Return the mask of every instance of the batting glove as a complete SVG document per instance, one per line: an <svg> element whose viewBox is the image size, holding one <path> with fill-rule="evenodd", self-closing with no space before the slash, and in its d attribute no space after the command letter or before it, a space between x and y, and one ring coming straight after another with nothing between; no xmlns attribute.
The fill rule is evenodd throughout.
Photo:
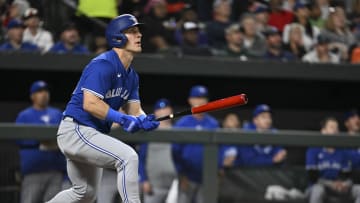
<svg viewBox="0 0 360 203"><path fill-rule="evenodd" d="M122 118L122 122L120 123L124 131L131 133L134 133L140 130L141 126L139 120L134 116L128 115L124 115Z"/></svg>
<svg viewBox="0 0 360 203"><path fill-rule="evenodd" d="M155 117L153 114L149 114L151 115L142 115L138 117L138 118L140 125L141 129L143 129L145 131L150 131L155 129L159 126L160 122L155 120L157 119Z"/></svg>

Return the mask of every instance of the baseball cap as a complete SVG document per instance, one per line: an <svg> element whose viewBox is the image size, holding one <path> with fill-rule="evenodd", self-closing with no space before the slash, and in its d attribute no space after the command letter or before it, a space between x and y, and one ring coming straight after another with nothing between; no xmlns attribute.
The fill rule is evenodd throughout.
<svg viewBox="0 0 360 203"><path fill-rule="evenodd" d="M306 5L306 4L299 2L297 2L294 7L294 11L297 11L299 9L308 7Z"/></svg>
<svg viewBox="0 0 360 203"><path fill-rule="evenodd" d="M253 13L256 14L262 13L269 12L269 10L267 6L258 6L254 11Z"/></svg>
<svg viewBox="0 0 360 203"><path fill-rule="evenodd" d="M317 36L317 44L325 44L330 43L330 39L329 38L325 36L320 34L320 35Z"/></svg>
<svg viewBox="0 0 360 203"><path fill-rule="evenodd" d="M275 27L270 27L266 29L263 33L265 36L266 37L268 37L274 35L280 34L280 31Z"/></svg>
<svg viewBox="0 0 360 203"><path fill-rule="evenodd" d="M344 121L346 121L352 117L357 116L359 115L357 110L353 109L355 110L352 110L348 112L347 111L344 115Z"/></svg>
<svg viewBox="0 0 360 203"><path fill-rule="evenodd" d="M198 86L193 86L190 91L189 96L190 97L208 97L208 90L205 86L197 85Z"/></svg>
<svg viewBox="0 0 360 203"><path fill-rule="evenodd" d="M62 30L63 32L69 30L77 30L77 28L76 24L72 22L67 22L69 23L64 24L62 28Z"/></svg>
<svg viewBox="0 0 360 203"><path fill-rule="evenodd" d="M23 16L23 18L24 20L28 19L32 17L39 17L39 14L37 9L33 8L28 8L25 12Z"/></svg>
<svg viewBox="0 0 360 203"><path fill-rule="evenodd" d="M154 106L154 111L155 111L159 109L165 108L166 107L170 107L171 105L170 101L169 100L165 98L160 98L162 99L157 100Z"/></svg>
<svg viewBox="0 0 360 203"><path fill-rule="evenodd" d="M41 90L48 90L48 85L45 81L39 80L40 81L36 81L33 83L32 84L30 88L30 94L32 94Z"/></svg>
<svg viewBox="0 0 360 203"><path fill-rule="evenodd" d="M260 104L259 106L258 104L253 112L253 117L255 117L262 113L267 112L271 113L272 112L270 107L268 105L264 104Z"/></svg>
<svg viewBox="0 0 360 203"><path fill-rule="evenodd" d="M237 32L241 30L240 28L241 28L240 24L236 23L232 24L225 29L225 33L228 34L235 32Z"/></svg>
<svg viewBox="0 0 360 203"><path fill-rule="evenodd" d="M195 30L199 30L199 27L197 23L192 21L187 21L183 23L182 28L183 31Z"/></svg>
<svg viewBox="0 0 360 203"><path fill-rule="evenodd" d="M23 28L24 26L22 22L18 20L12 19L14 20L12 20L8 23L7 28L9 30L13 28Z"/></svg>

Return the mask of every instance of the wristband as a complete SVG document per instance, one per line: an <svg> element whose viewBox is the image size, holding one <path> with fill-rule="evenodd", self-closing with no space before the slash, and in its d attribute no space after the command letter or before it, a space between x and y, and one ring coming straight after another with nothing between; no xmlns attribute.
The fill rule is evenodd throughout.
<svg viewBox="0 0 360 203"><path fill-rule="evenodd" d="M124 116L123 114L119 112L114 110L115 109L109 108L108 112L105 118L106 122L107 121L113 122L121 124L123 123L123 121L122 117Z"/></svg>
<svg viewBox="0 0 360 203"><path fill-rule="evenodd" d="M148 116L146 114L142 114L138 116L139 120L142 121Z"/></svg>

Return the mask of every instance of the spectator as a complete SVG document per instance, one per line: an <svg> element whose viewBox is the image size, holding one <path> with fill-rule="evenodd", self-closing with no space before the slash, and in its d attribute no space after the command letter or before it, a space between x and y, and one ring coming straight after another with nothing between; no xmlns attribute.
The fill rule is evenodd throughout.
<svg viewBox="0 0 360 203"><path fill-rule="evenodd" d="M78 31L78 30L74 24L70 23L71 24L66 24L62 32L60 37L60 41L55 44L49 51L49 52L53 53L64 54L68 53L81 54L88 54L89 52L87 48L79 43L80 41L80 37Z"/></svg>
<svg viewBox="0 0 360 203"><path fill-rule="evenodd" d="M314 50L310 52L303 56L302 61L312 63L339 63L340 61L339 57L335 54L332 53L329 49L329 45L330 41L326 36L320 35L319 35L317 39L317 43L315 46Z"/></svg>
<svg viewBox="0 0 360 203"><path fill-rule="evenodd" d="M269 5L270 3L270 11L268 24L272 26L277 28L282 33L285 26L285 25L291 23L293 20L294 16L292 12L286 11L282 9L283 1L284 0L270 0Z"/></svg>
<svg viewBox="0 0 360 203"><path fill-rule="evenodd" d="M345 126L348 134L351 135L355 135L359 133L360 131L360 118L358 112L355 110L351 110L353 111L350 111L345 114L344 123Z"/></svg>
<svg viewBox="0 0 360 203"><path fill-rule="evenodd" d="M288 32L288 38L285 43L284 48L286 51L290 52L298 58L296 59L302 59L302 58L306 53L305 47L304 44L304 40L306 40L304 36L305 34L304 28L299 24L295 23L293 23L287 28L289 28Z"/></svg>
<svg viewBox="0 0 360 203"><path fill-rule="evenodd" d="M275 28L271 28L273 29L266 30L264 34L266 38L267 47L267 51L264 55L264 59L266 60L283 62L288 61L292 61L296 60L296 57L291 53L287 51L283 50L283 47L281 37L279 31Z"/></svg>
<svg viewBox="0 0 360 203"><path fill-rule="evenodd" d="M231 1L229 0L215 0L214 4L213 5L213 21L212 21L208 23L207 22L206 29L209 39L210 46L214 47L215 48L220 48L224 47L226 43L224 30L231 24L230 20L231 12Z"/></svg>
<svg viewBox="0 0 360 203"><path fill-rule="evenodd" d="M309 198L309 203L320 203L324 202L325 198L328 194L343 195L352 195L356 199L356 203L360 201L360 187L357 185L353 185L350 179L351 165L349 154L346 150L337 149L329 147L326 148L317 147L313 148L309 148L306 153L306 169L308 173L309 180L311 183ZM338 123L336 119L332 118L327 118L321 122L321 133L326 136L330 136L338 133Z"/></svg>
<svg viewBox="0 0 360 203"><path fill-rule="evenodd" d="M222 125L223 129L240 129L241 125L241 123L239 117L234 113L230 113L226 115L223 121Z"/></svg>
<svg viewBox="0 0 360 203"><path fill-rule="evenodd" d="M41 28L39 15L37 9L32 8L28 8L30 9L27 9L23 16L24 22L27 28L25 30L23 36L23 41L31 43L37 45L41 51L43 53L48 51L53 45L53 41L51 33Z"/></svg>
<svg viewBox="0 0 360 203"><path fill-rule="evenodd" d="M294 8L295 12L295 17L293 21L293 23L297 23L295 24L300 25L303 27L303 35L302 33L303 38L303 42L306 49L308 52L312 47L313 45L316 40L316 38L320 33L320 29L316 27L312 26L309 20L309 11L308 7L304 4L301 3L297 3ZM285 26L283 36L284 43L288 43L289 39L289 31L292 24L289 24Z"/></svg>
<svg viewBox="0 0 360 203"><path fill-rule="evenodd" d="M22 42L24 29L22 22L21 22L17 20L13 20L8 23L7 28L7 42L3 43L0 47L0 51L10 51L29 52L35 52L39 51L38 47L36 45L26 42Z"/></svg>
<svg viewBox="0 0 360 203"><path fill-rule="evenodd" d="M199 32L199 28L196 22L192 22L188 21L190 22L184 22L183 26L182 24L182 29L183 43L181 46L181 55L205 56L211 56L212 54L208 46L199 44L199 37L200 33Z"/></svg>
<svg viewBox="0 0 360 203"><path fill-rule="evenodd" d="M140 148L139 155L140 162L139 163L139 168L141 187L144 194L144 203L165 203L167 196L173 182L176 177L176 172L173 163L171 155L171 145L167 143L149 143L147 144L142 144ZM155 104L154 109L154 113L156 117L166 116L174 112L173 111L170 102L166 99L159 99ZM172 125L171 120L167 120L160 122L159 129L171 129Z"/></svg>
<svg viewBox="0 0 360 203"><path fill-rule="evenodd" d="M238 156L236 162L238 165L245 166L270 166L283 163L285 160L287 155L287 151L281 147L277 147L269 145L265 146L259 145L255 145L253 146L242 146L238 147ZM275 130L272 125L272 115L270 107L267 105L263 104L257 106L253 112L253 121L252 125L250 125L244 130L262 132L271 132Z"/></svg>
<svg viewBox="0 0 360 203"><path fill-rule="evenodd" d="M321 17L321 14L322 16L321 10L318 4L314 3L313 3L309 5L309 11L310 9L309 17L309 21L312 26L317 28L322 29L324 28L326 20Z"/></svg>
<svg viewBox="0 0 360 203"><path fill-rule="evenodd" d="M319 7L321 11L321 18L325 20L328 19L329 14L330 10L330 5L329 0L315 0L315 2Z"/></svg>
<svg viewBox="0 0 360 203"><path fill-rule="evenodd" d="M172 149L173 158L179 178L178 203L203 203L202 188L202 177L203 155L203 146L199 144L173 144ZM174 127L179 128L184 128L200 130L205 129L217 129L219 125L215 118L207 114L197 114L193 115L185 116L176 122ZM206 87L202 86L195 86L191 88L188 101L191 107L202 105L208 102L208 91Z"/></svg>
<svg viewBox="0 0 360 203"><path fill-rule="evenodd" d="M143 52L161 52L169 50L171 45L174 44L174 32L173 32L176 27L176 23L172 22L169 22L169 18L167 10L167 2L164 0L149 0L145 8L145 13L146 15L143 20L145 24L146 29L143 30L144 41Z"/></svg>
<svg viewBox="0 0 360 203"><path fill-rule="evenodd" d="M65 158L62 153L58 150L56 142L39 142L35 140L30 139L26 140L21 140L17 141L20 148L21 170L23 177L21 195L21 203L36 203L48 201L62 189L63 175L66 169L66 165ZM49 94L48 85L43 81L35 81L30 88L30 97L32 102L32 106L20 112L16 120L16 124L51 125L57 125L61 122L62 114L60 110L49 106Z"/></svg>
<svg viewBox="0 0 360 203"><path fill-rule="evenodd" d="M248 60L249 56L247 51L244 46L243 41L243 34L240 30L240 25L238 24L231 24L225 31L225 36L227 43L227 44L222 50L217 52L216 54L220 56L236 57L237 58L243 61L244 61Z"/></svg>
<svg viewBox="0 0 360 203"><path fill-rule="evenodd" d="M228 145L226 146L222 146L221 149L225 151L222 152L223 155L224 153L222 163L224 167L233 167L235 164L236 159L237 155L237 147L235 146ZM225 117L222 124L223 129L230 131L235 131L240 129L241 123L239 117L234 113L230 113L225 116Z"/></svg>
<svg viewBox="0 0 360 203"><path fill-rule="evenodd" d="M245 48L248 50L249 54L258 57L263 56L266 50L266 43L264 38L258 31L256 27L256 22L255 17L251 14L246 14L242 17L241 21L241 25L243 29L243 34L244 38L243 43Z"/></svg>
<svg viewBox="0 0 360 203"><path fill-rule="evenodd" d="M257 31L262 33L263 32L266 30L272 28L270 27L272 26L268 25L269 15L269 11L268 7L264 6L260 6L255 9L254 14L255 15Z"/></svg>
<svg viewBox="0 0 360 203"><path fill-rule="evenodd" d="M29 3L25 0L14 0L9 8L8 13L8 14L3 21L3 26L6 27L8 26L8 22L9 24L12 20L16 20L20 21L26 10L30 7Z"/></svg>
<svg viewBox="0 0 360 203"><path fill-rule="evenodd" d="M360 46L356 45L355 45L350 48L352 49L349 49L350 55L349 61L353 64L359 64L360 62Z"/></svg>

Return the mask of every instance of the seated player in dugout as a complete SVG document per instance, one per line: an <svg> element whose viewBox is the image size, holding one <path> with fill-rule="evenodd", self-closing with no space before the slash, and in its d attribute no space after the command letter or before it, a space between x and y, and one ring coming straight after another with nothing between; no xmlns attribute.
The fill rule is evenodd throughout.
<svg viewBox="0 0 360 203"><path fill-rule="evenodd" d="M352 168L351 167L351 158L349 155L349 150L343 149L338 149L330 147L313 147L307 149L306 156L306 170L307 170L310 183L309 192L309 203L321 203L325 201L326 196L330 194L340 196L352 196L356 203L360 203L360 186L353 183L350 177ZM337 119L331 117L324 119L321 123L321 133L326 136L330 136L338 133L339 132Z"/></svg>
<svg viewBox="0 0 360 203"><path fill-rule="evenodd" d="M237 156L233 164L235 166L272 166L282 164L285 160L287 156L287 151L282 147L278 146L266 145L267 146L257 144L250 146L237 146ZM248 131L256 131L260 133L265 132L274 132L275 128L273 127L272 112L269 106L265 104L257 105L253 112L253 116L252 120L253 122L243 127L243 130Z"/></svg>

